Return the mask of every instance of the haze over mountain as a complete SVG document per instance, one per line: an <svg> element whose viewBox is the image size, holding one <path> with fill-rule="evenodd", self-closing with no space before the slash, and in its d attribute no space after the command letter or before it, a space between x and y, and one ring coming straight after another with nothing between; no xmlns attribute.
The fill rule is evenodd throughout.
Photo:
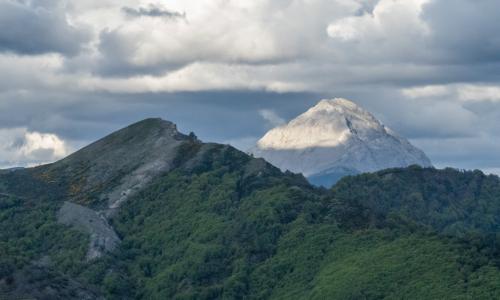
<svg viewBox="0 0 500 300"><path fill-rule="evenodd" d="M321 184L329 186L343 176L365 172L370 172L393 167L404 167L415 164L426 167L431 166L431 162L422 151L410 144L407 140L379 122L374 116L353 102L342 98L322 100L316 105L286 124L275 128L265 134L250 151L254 156L263 158L282 169L304 174L314 183Z"/></svg>

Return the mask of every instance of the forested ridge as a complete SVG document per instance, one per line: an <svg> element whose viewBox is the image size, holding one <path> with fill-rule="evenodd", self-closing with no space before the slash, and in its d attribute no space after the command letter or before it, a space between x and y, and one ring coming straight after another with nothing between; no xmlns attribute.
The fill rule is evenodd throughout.
<svg viewBox="0 0 500 300"><path fill-rule="evenodd" d="M345 177L331 189L313 187L300 175L284 173L262 160L253 158L229 146L203 143L188 138L179 148L173 168L156 177L145 187L129 198L108 221L122 241L115 250L93 260L86 259L89 235L57 221L57 212L71 196L71 187L83 178L60 179L56 176L65 169L57 164L0 173L0 295L46 299L400 299L491 299L500 297L500 270L499 237L500 183L498 177L485 175L479 171L439 170L415 166ZM98 192L94 188L81 203L93 208L100 206Z"/></svg>

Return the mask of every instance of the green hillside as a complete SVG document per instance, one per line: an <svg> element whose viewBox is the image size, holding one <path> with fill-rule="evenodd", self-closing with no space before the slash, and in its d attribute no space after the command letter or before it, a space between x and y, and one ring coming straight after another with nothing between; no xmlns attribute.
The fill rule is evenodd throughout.
<svg viewBox="0 0 500 300"><path fill-rule="evenodd" d="M175 133L171 125L155 120L146 120L105 138L60 162L35 168L0 172L0 295L46 299L401 299L491 299L500 297L500 276L497 232L499 224L500 184L498 177L471 172L413 167L343 178L332 190L311 187L302 176L282 172L260 159L253 158L229 146L202 143L194 137ZM90 257L88 250L96 237L85 231L94 226L97 219L62 222L60 217L66 201L80 204L86 213L95 212L117 235L119 243L110 250L98 243L99 255ZM119 208L108 209L117 188L127 187L126 199ZM147 184L138 184L131 176L158 160L170 162L140 174ZM167 155L156 155L166 147L156 141L168 133L165 143L176 143ZM149 146L145 147L124 146L123 142ZM83 221L94 223L82 227Z"/></svg>

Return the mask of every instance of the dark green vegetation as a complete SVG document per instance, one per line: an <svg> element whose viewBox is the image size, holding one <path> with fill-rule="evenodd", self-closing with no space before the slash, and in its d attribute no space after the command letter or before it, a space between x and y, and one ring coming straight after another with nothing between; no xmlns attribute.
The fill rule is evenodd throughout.
<svg viewBox="0 0 500 300"><path fill-rule="evenodd" d="M316 186L329 188L333 186L337 182L345 176L354 175L360 174L360 172L354 169L347 168L343 168L339 167L339 168L330 169L320 173L312 175L307 178L310 183Z"/></svg>
<svg viewBox="0 0 500 300"><path fill-rule="evenodd" d="M131 164L123 157L123 167L117 166L100 174L87 150L84 160L77 154L65 162L41 167L0 173L0 297L4 294L9 298L28 296L45 299L92 299L101 297L115 299L491 299L500 297L500 266L497 235L500 222L500 182L497 176L486 176L479 171L467 172L418 168L394 169L344 178L331 190L314 188L301 176L282 172L262 160L252 158L228 146L201 143L194 138L183 138L169 169L160 173L134 194L108 219L122 241L117 249L91 261L85 259L90 236L57 222L57 212L65 200L73 200L95 209L106 207L106 199L100 195L121 184L122 173L130 172ZM111 143L100 142L111 149L132 138L125 134ZM90 176L98 188L89 188L86 179ZM154 127L156 121L147 121L142 128ZM97 178L106 178L106 186L99 186ZM75 195L75 183L83 188ZM141 155L132 164L140 164Z"/></svg>

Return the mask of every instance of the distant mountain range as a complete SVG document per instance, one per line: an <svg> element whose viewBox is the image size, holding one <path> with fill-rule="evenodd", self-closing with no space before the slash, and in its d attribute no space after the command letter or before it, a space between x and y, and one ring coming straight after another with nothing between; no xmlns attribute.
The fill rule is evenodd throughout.
<svg viewBox="0 0 500 300"><path fill-rule="evenodd" d="M337 98L329 100L322 100L315 106L284 125L275 128L266 133L250 151L254 156L263 158L282 169L304 174L313 183L321 185L330 186L343 176L375 171L393 167L404 167L415 164L425 167L431 166L431 162L423 152L412 145L404 138L382 124L371 114L353 102L345 99Z"/></svg>
<svg viewBox="0 0 500 300"><path fill-rule="evenodd" d="M416 166L392 169L343 178L331 189L313 187L301 174L282 171L262 159L252 157L227 145L200 142L194 134L185 135L177 131L175 124L159 119L146 119L118 131L55 163L31 168L0 171L0 299L500 299L500 179L496 176L487 176L479 171L438 170ZM351 128L363 136L362 120L351 118Z"/></svg>

